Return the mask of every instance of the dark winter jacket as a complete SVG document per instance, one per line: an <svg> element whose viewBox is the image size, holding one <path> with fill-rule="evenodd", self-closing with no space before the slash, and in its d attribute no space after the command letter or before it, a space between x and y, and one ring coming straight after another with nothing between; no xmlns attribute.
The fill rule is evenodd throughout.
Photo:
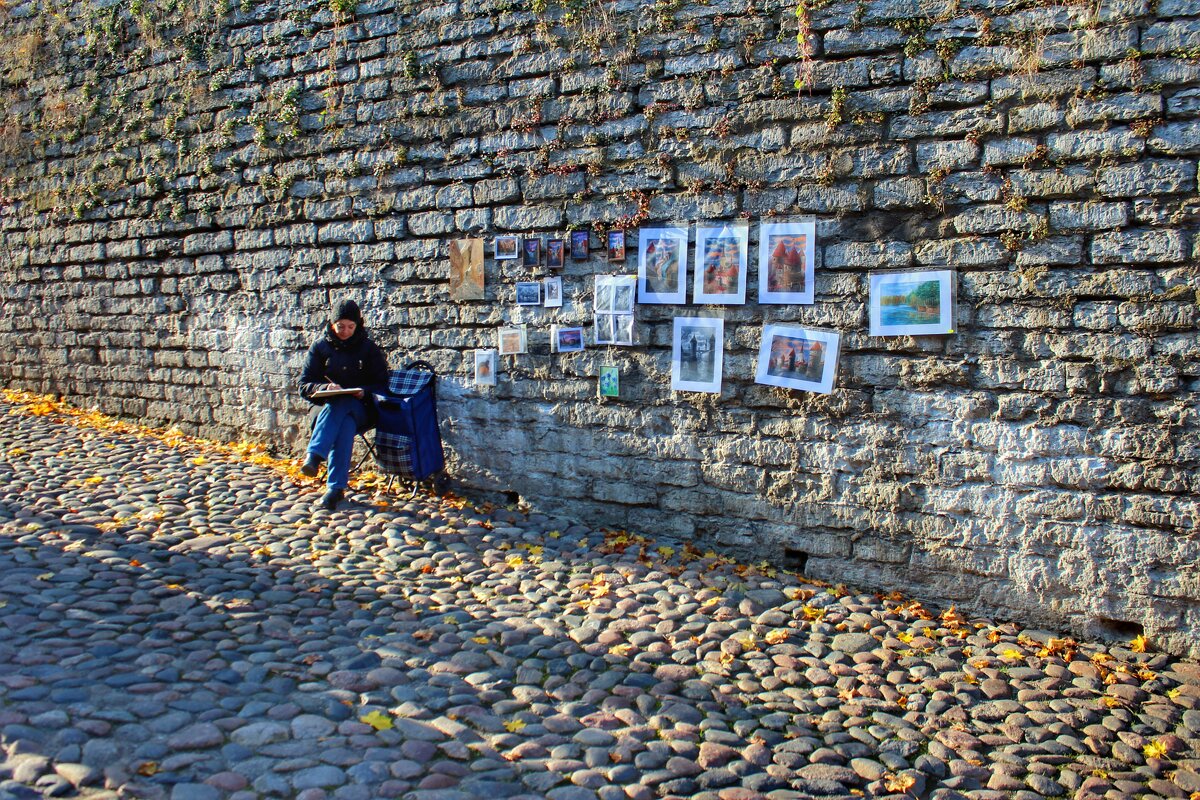
<svg viewBox="0 0 1200 800"><path fill-rule="evenodd" d="M317 405L323 405L325 400L311 398L312 392L324 384L336 383L344 387L362 387L366 392L366 399L370 397L372 389L385 387L388 379L388 367L386 357L379 347L369 338L364 327L358 327L349 339L342 341L336 336L331 327L326 326L324 333L309 349L299 386L301 396Z"/></svg>

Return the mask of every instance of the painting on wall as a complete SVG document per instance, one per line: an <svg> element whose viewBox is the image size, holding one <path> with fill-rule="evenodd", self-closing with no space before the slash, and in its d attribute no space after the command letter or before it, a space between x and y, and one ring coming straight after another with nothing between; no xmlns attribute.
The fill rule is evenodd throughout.
<svg viewBox="0 0 1200 800"><path fill-rule="evenodd" d="M720 393L722 380L723 358L723 319L703 317L675 317L673 332L671 390Z"/></svg>
<svg viewBox="0 0 1200 800"><path fill-rule="evenodd" d="M561 307L563 303L562 288L562 277L555 276L543 279L543 305L548 308L557 307Z"/></svg>
<svg viewBox="0 0 1200 800"><path fill-rule="evenodd" d="M494 258L497 260L510 260L517 259L519 255L519 241L517 236L506 235L496 237L494 241Z"/></svg>
<svg viewBox="0 0 1200 800"><path fill-rule="evenodd" d="M481 238L451 240L449 244L449 290L451 299L456 301L485 299L484 276L484 243Z"/></svg>
<svg viewBox="0 0 1200 800"><path fill-rule="evenodd" d="M619 397L619 373L616 366L608 365L601 365L599 368L598 392L600 397L608 397L612 398Z"/></svg>
<svg viewBox="0 0 1200 800"><path fill-rule="evenodd" d="M759 258L759 304L812 304L814 299L815 222L791 222L787 223L762 223L760 227Z"/></svg>
<svg viewBox="0 0 1200 800"><path fill-rule="evenodd" d="M621 230L619 231L610 231L607 235L607 258L610 263L623 263L626 259L626 245L625 232Z"/></svg>
<svg viewBox="0 0 1200 800"><path fill-rule="evenodd" d="M565 262L565 249L566 243L564 239L558 238L551 238L546 240L546 265L547 269L563 269Z"/></svg>
<svg viewBox="0 0 1200 800"><path fill-rule="evenodd" d="M497 333L498 350L500 356L524 354L527 350L527 335L525 326L513 326L499 329Z"/></svg>
<svg viewBox="0 0 1200 800"><path fill-rule="evenodd" d="M474 362L475 382L476 386L496 386L497 376L497 351L493 349L474 350Z"/></svg>
<svg viewBox="0 0 1200 800"><path fill-rule="evenodd" d="M698 227L696 232L693 301L697 303L726 304L745 304L748 264L748 225L738 224L713 227Z"/></svg>
<svg viewBox="0 0 1200 800"><path fill-rule="evenodd" d="M638 255L638 291L637 302L651 304L686 304L686 284L688 231L684 228L648 228L639 230Z"/></svg>
<svg viewBox="0 0 1200 800"><path fill-rule="evenodd" d="M589 233L586 231L573 231L570 235L571 258L575 261L584 261L588 259L589 253Z"/></svg>
<svg viewBox="0 0 1200 800"><path fill-rule="evenodd" d="M840 333L831 331L773 324L764 326L755 379L756 383L825 394L831 392L836 374L840 348Z"/></svg>
<svg viewBox="0 0 1200 800"><path fill-rule="evenodd" d="M873 336L910 336L954 333L956 272L952 270L930 270L926 271L873 273L870 277L869 302L869 333Z"/></svg>
<svg viewBox="0 0 1200 800"><path fill-rule="evenodd" d="M522 266L529 268L533 268L539 266L541 262L541 238L524 238L522 241L521 253L522 257Z"/></svg>
<svg viewBox="0 0 1200 800"><path fill-rule="evenodd" d="M585 350L583 331L582 327L572 327L552 325L551 341L553 351L561 353L572 352L579 352Z"/></svg>
<svg viewBox="0 0 1200 800"><path fill-rule="evenodd" d="M527 306L532 306L541 305L541 291L542 283L539 281L526 281L516 283L516 301L518 305Z"/></svg>
<svg viewBox="0 0 1200 800"><path fill-rule="evenodd" d="M595 317L594 340L596 344L634 345L634 291L637 278L633 276L595 276L594 308Z"/></svg>

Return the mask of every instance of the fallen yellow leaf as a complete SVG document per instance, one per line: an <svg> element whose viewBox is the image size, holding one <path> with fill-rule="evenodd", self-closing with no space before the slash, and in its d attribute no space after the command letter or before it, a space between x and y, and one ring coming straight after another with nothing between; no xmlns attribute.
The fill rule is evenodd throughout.
<svg viewBox="0 0 1200 800"><path fill-rule="evenodd" d="M776 629L767 633L764 637L764 641L772 645L779 644L785 641L788 637L788 632L784 629Z"/></svg>
<svg viewBox="0 0 1200 800"><path fill-rule="evenodd" d="M511 733L518 733L526 727L526 723L519 719L512 719L505 722L504 726L507 731Z"/></svg>
<svg viewBox="0 0 1200 800"><path fill-rule="evenodd" d="M1146 653L1148 643L1144 635L1140 634L1130 642L1130 651L1137 653Z"/></svg>
<svg viewBox="0 0 1200 800"><path fill-rule="evenodd" d="M1167 754L1167 747L1160 739L1147 744L1143 748L1143 754L1148 758L1163 759Z"/></svg>
<svg viewBox="0 0 1200 800"><path fill-rule="evenodd" d="M363 716L359 717L359 721L370 726L378 731L392 729L394 726L389 716L379 711L373 711Z"/></svg>
<svg viewBox="0 0 1200 800"><path fill-rule="evenodd" d="M483 645L489 643L489 639L484 636L471 637L471 641L477 644Z"/></svg>

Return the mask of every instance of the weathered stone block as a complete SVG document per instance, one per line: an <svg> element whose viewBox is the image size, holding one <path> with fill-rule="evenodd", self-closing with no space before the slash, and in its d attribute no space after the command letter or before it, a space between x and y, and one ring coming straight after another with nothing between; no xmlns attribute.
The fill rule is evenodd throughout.
<svg viewBox="0 0 1200 800"><path fill-rule="evenodd" d="M350 220L330 223L317 228L317 240L321 243L334 243L367 242L374 240L373 223L369 220Z"/></svg>
<svg viewBox="0 0 1200 800"><path fill-rule="evenodd" d="M960 141L924 142L916 144L917 169L924 174L939 169L951 170L971 167L979 157L980 149L976 143L969 141Z"/></svg>
<svg viewBox="0 0 1200 800"><path fill-rule="evenodd" d="M1145 140L1126 129L1115 129L1107 131L1083 131L1060 134L1051 134L1047 136L1047 144L1051 156L1057 161L1080 160L1108 156L1136 156L1141 154L1145 147Z"/></svg>
<svg viewBox="0 0 1200 800"><path fill-rule="evenodd" d="M1196 183L1196 169L1194 163L1186 161L1148 160L1138 163L1101 169L1097 173L1097 191L1106 196L1115 197L1134 197L1194 191Z"/></svg>
<svg viewBox="0 0 1200 800"><path fill-rule="evenodd" d="M1127 203L1112 202L1058 201L1049 203L1049 220L1052 228L1065 231L1084 230L1102 230L1112 228L1122 228L1128 223L1129 211Z"/></svg>
<svg viewBox="0 0 1200 800"><path fill-rule="evenodd" d="M1200 121L1192 121L1171 123L1155 126L1152 135L1148 141L1148 145L1152 151L1173 155L1195 154L1200 153Z"/></svg>
<svg viewBox="0 0 1200 800"><path fill-rule="evenodd" d="M1095 235L1091 248L1092 262L1098 264L1128 264L1181 262L1190 254L1188 239L1183 232L1175 230L1137 230L1106 233Z"/></svg>

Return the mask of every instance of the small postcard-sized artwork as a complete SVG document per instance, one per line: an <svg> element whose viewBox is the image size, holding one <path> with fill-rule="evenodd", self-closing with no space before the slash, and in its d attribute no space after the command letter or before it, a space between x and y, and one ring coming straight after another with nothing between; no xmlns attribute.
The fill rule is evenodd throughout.
<svg viewBox="0 0 1200 800"><path fill-rule="evenodd" d="M586 231L573 231L570 235L570 240L571 258L576 261L584 261L588 259L589 255L589 233Z"/></svg>
<svg viewBox="0 0 1200 800"><path fill-rule="evenodd" d="M597 344L634 345L634 297L637 278L630 276L596 276L594 301L595 319L595 340Z"/></svg>
<svg viewBox="0 0 1200 800"><path fill-rule="evenodd" d="M500 356L522 354L527 351L527 335L525 326L500 328L497 333L498 350Z"/></svg>
<svg viewBox="0 0 1200 800"><path fill-rule="evenodd" d="M771 324L765 326L761 343L755 379L756 383L825 394L831 393L836 374L840 347L840 333L832 331Z"/></svg>
<svg viewBox="0 0 1200 800"><path fill-rule="evenodd" d="M907 336L946 334L954 332L956 274L954 270L929 270L927 271L875 273L870 275L869 306L869 333L873 336Z"/></svg>
<svg viewBox="0 0 1200 800"><path fill-rule="evenodd" d="M541 305L541 291L542 283L539 281L529 281L516 283L516 302L518 305L529 306Z"/></svg>
<svg viewBox="0 0 1200 800"><path fill-rule="evenodd" d="M595 317L594 326L594 343L598 345L605 344L615 344L613 322L614 315L608 314L597 313Z"/></svg>
<svg viewBox="0 0 1200 800"><path fill-rule="evenodd" d="M702 317L675 317L673 334L671 390L721 393L723 363L723 319Z"/></svg>
<svg viewBox="0 0 1200 800"><path fill-rule="evenodd" d="M616 366L606 365L599 366L599 383L598 388L599 396L604 397L619 397L619 373Z"/></svg>
<svg viewBox="0 0 1200 800"><path fill-rule="evenodd" d="M815 222L791 223L765 223L760 224L759 267L759 304L812 304L814 298Z"/></svg>
<svg viewBox="0 0 1200 800"><path fill-rule="evenodd" d="M572 352L579 352L585 350L583 330L581 327L570 327L554 325L552 329L552 346L554 351L559 353Z"/></svg>
<svg viewBox="0 0 1200 800"><path fill-rule="evenodd" d="M566 240L559 238L546 239L546 267L549 269L562 269L565 264L565 254Z"/></svg>
<svg viewBox="0 0 1200 800"><path fill-rule="evenodd" d="M634 318L633 314L616 314L612 316L612 344L630 346L634 344Z"/></svg>
<svg viewBox="0 0 1200 800"><path fill-rule="evenodd" d="M496 386L497 378L497 351L493 349L474 350L475 385L480 386Z"/></svg>
<svg viewBox="0 0 1200 800"><path fill-rule="evenodd" d="M563 302L562 287L562 277L555 276L543 279L543 305L548 308L555 307L561 307Z"/></svg>
<svg viewBox="0 0 1200 800"><path fill-rule="evenodd" d="M696 303L732 304L745 304L748 258L748 227L742 224L714 227L697 227L695 248L695 269L693 299Z"/></svg>
<svg viewBox="0 0 1200 800"><path fill-rule="evenodd" d="M522 266L531 268L539 266L541 262L541 238L526 238L522 240Z"/></svg>
<svg viewBox="0 0 1200 800"><path fill-rule="evenodd" d="M497 236L494 241L494 258L497 260L508 260L517 259L519 255L519 241L517 236Z"/></svg>
<svg viewBox="0 0 1200 800"><path fill-rule="evenodd" d="M684 304L686 299L687 250L688 230L681 228L649 228L640 230L638 246L638 293L637 302L652 304Z"/></svg>
<svg viewBox="0 0 1200 800"><path fill-rule="evenodd" d="M610 231L607 235L607 258L610 263L624 262L626 259L626 239L624 230L618 231Z"/></svg>
<svg viewBox="0 0 1200 800"><path fill-rule="evenodd" d="M481 238L452 240L449 243L449 254L450 268L449 279L451 300L477 300L484 299L484 243Z"/></svg>

